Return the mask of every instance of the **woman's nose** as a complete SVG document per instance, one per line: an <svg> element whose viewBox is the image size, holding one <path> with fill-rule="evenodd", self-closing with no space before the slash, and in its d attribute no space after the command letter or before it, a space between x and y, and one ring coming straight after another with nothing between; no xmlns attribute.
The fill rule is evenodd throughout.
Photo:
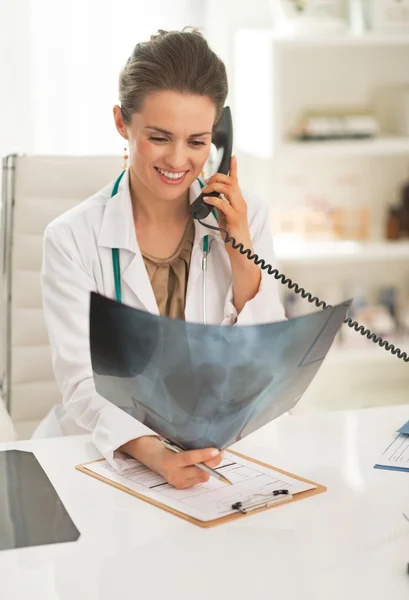
<svg viewBox="0 0 409 600"><path fill-rule="evenodd" d="M183 146L178 144L174 144L170 149L169 147L169 152L166 156L166 162L169 166L171 168L175 170L185 168L189 162L188 156L188 152L186 150Z"/></svg>

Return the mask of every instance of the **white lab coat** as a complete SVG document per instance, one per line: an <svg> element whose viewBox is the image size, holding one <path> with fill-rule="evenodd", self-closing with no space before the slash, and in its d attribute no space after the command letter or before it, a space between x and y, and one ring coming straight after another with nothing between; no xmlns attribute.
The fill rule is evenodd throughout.
<svg viewBox="0 0 409 600"><path fill-rule="evenodd" d="M122 303L157 314L158 308L139 247L136 239L129 188L128 172L122 179L117 195L111 198L113 182L96 194L56 219L47 227L44 238L44 254L41 280L42 286L44 316L49 335L54 372L62 397L62 404L54 407L37 428L34 437L47 437L91 432L95 444L100 451L117 469L121 468L121 453L116 451L121 445L134 438L153 433L150 429L99 395L94 388L89 345L89 300L91 290L115 299L115 291L111 248L120 248ZM186 321L202 322L202 239L207 234L212 235L207 274L207 323L229 325L242 325L276 321L285 319L275 279L264 272L260 288L256 296L246 304L238 317L232 302L231 273L230 264L223 239L195 221L195 237L192 252L185 307ZM243 194L247 201L250 232L255 251L269 263L275 266L275 260L266 204L252 195ZM191 202L200 194L199 184L195 181L190 190ZM211 214L207 220L210 224L218 225Z"/></svg>

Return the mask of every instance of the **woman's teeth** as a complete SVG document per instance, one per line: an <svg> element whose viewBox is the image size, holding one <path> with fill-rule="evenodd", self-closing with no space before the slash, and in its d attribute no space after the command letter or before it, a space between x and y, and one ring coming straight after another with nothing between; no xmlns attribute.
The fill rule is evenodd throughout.
<svg viewBox="0 0 409 600"><path fill-rule="evenodd" d="M176 181L183 179L187 171L178 172L174 173L175 172L169 172L159 168L157 168L157 171L164 177L169 180Z"/></svg>

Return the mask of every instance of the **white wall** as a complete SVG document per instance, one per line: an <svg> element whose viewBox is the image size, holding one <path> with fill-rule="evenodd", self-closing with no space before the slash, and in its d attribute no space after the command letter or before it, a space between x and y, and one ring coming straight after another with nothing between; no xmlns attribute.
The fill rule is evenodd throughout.
<svg viewBox="0 0 409 600"><path fill-rule="evenodd" d="M13 152L47 154L122 154L122 143L113 125L112 107L117 101L117 84L119 72L137 42L146 40L158 29L180 29L187 25L203 27L205 2L198 0L120 0L72 0L68 2L61 0L0 0L0 154L4 155Z"/></svg>
<svg viewBox="0 0 409 600"><path fill-rule="evenodd" d="M220 57L225 63L228 74L229 82L229 90L233 93L234 85L234 37L237 30L244 27L271 27L273 22L270 6L270 0L206 0L206 10L204 20L204 28L206 36L212 48ZM230 93L228 99L229 104L234 112L234 94Z"/></svg>
<svg viewBox="0 0 409 600"><path fill-rule="evenodd" d="M187 25L202 27L212 47L227 64L230 90L234 87L233 41L236 30L245 26L268 26L272 23L269 0L122 0L118 2L114 0L0 0L0 155L15 153L109 154L122 152L122 145L113 126L111 107L117 100L117 79L119 71L137 42L149 38L150 34L158 29L179 29ZM233 109L234 100L231 94L229 101Z"/></svg>
<svg viewBox="0 0 409 600"><path fill-rule="evenodd" d="M26 152L32 151L32 112L30 78L30 0L0 0L0 156L18 152L22 149Z"/></svg>

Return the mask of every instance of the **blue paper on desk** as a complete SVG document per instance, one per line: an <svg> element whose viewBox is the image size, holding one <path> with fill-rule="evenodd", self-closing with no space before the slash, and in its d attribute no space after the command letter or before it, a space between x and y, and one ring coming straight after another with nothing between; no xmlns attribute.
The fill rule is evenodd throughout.
<svg viewBox="0 0 409 600"><path fill-rule="evenodd" d="M402 434L409 435L409 421L399 429L398 432Z"/></svg>
<svg viewBox="0 0 409 600"><path fill-rule="evenodd" d="M284 321L243 326L206 325L158 316L114 301L92 292L90 312L90 346L94 379L97 392L105 398L163 437L185 449L212 447L224 449L294 407L311 383L329 350L350 306L350 301L303 316Z"/></svg>
<svg viewBox="0 0 409 600"><path fill-rule="evenodd" d="M388 447L374 466L374 468L388 470L405 472L409 472L409 435L407 435L400 433Z"/></svg>

